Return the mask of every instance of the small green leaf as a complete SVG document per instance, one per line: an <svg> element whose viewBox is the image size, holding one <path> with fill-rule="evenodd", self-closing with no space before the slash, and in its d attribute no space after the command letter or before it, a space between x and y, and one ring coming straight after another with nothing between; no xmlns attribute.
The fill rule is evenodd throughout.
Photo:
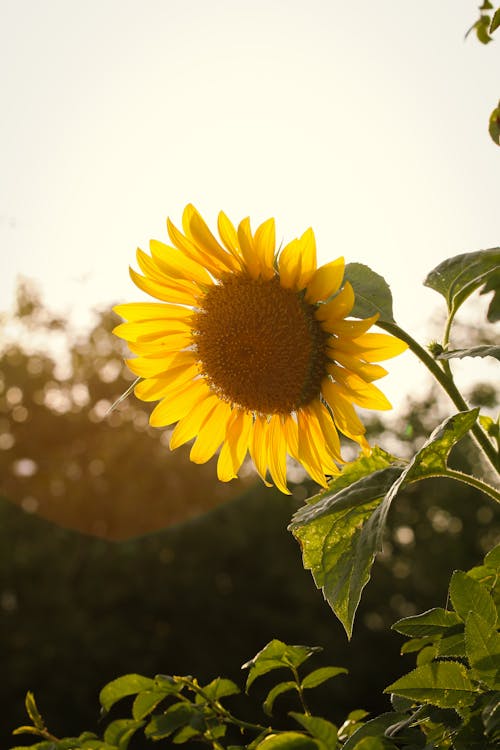
<svg viewBox="0 0 500 750"><path fill-rule="evenodd" d="M414 638L403 644L401 648L401 654L413 653L419 651L423 648L429 645L434 643L436 640L436 636L434 635ZM403 620L399 622L405 622Z"/></svg>
<svg viewBox="0 0 500 750"><path fill-rule="evenodd" d="M361 740L374 739L383 739L385 732L392 726L400 722L408 719L408 715L404 713L392 712L387 712L365 723L354 732L342 748L342 750L358 750L358 748L364 746L359 744ZM384 749L394 747L387 739L388 744L380 746Z"/></svg>
<svg viewBox="0 0 500 750"><path fill-rule="evenodd" d="M131 719L118 719L109 724L104 733L104 741L110 745L115 746L120 750L126 750L132 737L137 730L143 726L144 726L145 722Z"/></svg>
<svg viewBox="0 0 500 750"><path fill-rule="evenodd" d="M420 666L401 678L385 689L386 693L393 692L419 703L428 703L443 708L459 708L471 705L475 701L477 694L469 678L467 669L461 663L450 661L439 661Z"/></svg>
<svg viewBox="0 0 500 750"><path fill-rule="evenodd" d="M488 345L481 345L463 349L459 349L444 351L435 358L441 360L447 360L455 358L478 357L484 358L485 357L490 356L500 360L500 346Z"/></svg>
<svg viewBox="0 0 500 750"><path fill-rule="evenodd" d="M237 694L240 692L238 686L232 681L228 679L218 677L202 688L204 694L209 700L216 701L222 698ZM202 696L199 697L203 700Z"/></svg>
<svg viewBox="0 0 500 750"><path fill-rule="evenodd" d="M489 29L490 34L492 34L500 25L500 6L495 12L492 18Z"/></svg>
<svg viewBox="0 0 500 750"><path fill-rule="evenodd" d="M202 732L205 729L203 717L199 709L190 703L184 702L178 702L169 707L164 714L154 715L146 726L145 731L146 737L152 740L159 740L169 736L182 727L188 725Z"/></svg>
<svg viewBox="0 0 500 750"><path fill-rule="evenodd" d="M492 274L497 274L500 261L500 247L486 250L462 254L446 260L430 272L424 281L424 285L428 286L444 296L447 302L449 314L452 318L463 302L477 289L485 284Z"/></svg>
<svg viewBox="0 0 500 750"><path fill-rule="evenodd" d="M293 690L297 691L297 686L296 682L292 681L287 681L279 683L270 690L263 704L263 709L265 713L269 716L271 716L275 700L276 700L278 696Z"/></svg>
<svg viewBox="0 0 500 750"><path fill-rule="evenodd" d="M247 680L246 687L247 691L256 678L278 668L293 667L297 668L315 653L320 652L323 648L298 645L288 645L277 639L273 639L251 660L242 665L242 669L250 669Z"/></svg>
<svg viewBox="0 0 500 750"><path fill-rule="evenodd" d="M334 750L338 747L337 728L334 724L322 718L295 712L290 712L289 715L293 718L307 730L313 738L314 738L325 744L327 750Z"/></svg>
<svg viewBox="0 0 500 750"><path fill-rule="evenodd" d="M467 656L470 664L479 675L480 679L492 689L500 690L500 635L485 619L475 612L471 612L467 618L465 628L465 639Z"/></svg>
<svg viewBox="0 0 500 750"><path fill-rule="evenodd" d="M172 739L172 744L182 744L186 742L195 737L200 737L200 730L190 726L185 726L178 731ZM225 726L220 727L225 730Z"/></svg>
<svg viewBox="0 0 500 750"><path fill-rule="evenodd" d="M486 566L493 569L498 572L500 572L500 544L499 544L489 551L485 557L484 562Z"/></svg>
<svg viewBox="0 0 500 750"><path fill-rule="evenodd" d="M34 695L31 691L28 691L25 698L25 705L27 713L33 724L38 730L44 730L45 726L44 722L36 704L35 700Z"/></svg>
<svg viewBox="0 0 500 750"><path fill-rule="evenodd" d="M347 674L348 670L344 668L329 666L331 667L323 667L315 670L307 675L303 680L301 684L302 689L309 689L314 688L322 684L326 681L341 674Z"/></svg>
<svg viewBox="0 0 500 750"><path fill-rule="evenodd" d="M351 315L358 318L363 318L379 314L379 321L384 322L395 323L393 315L393 303L390 288L385 279L367 266L360 263L348 263L345 268L344 281L350 281L355 294L355 303Z"/></svg>
<svg viewBox="0 0 500 750"><path fill-rule="evenodd" d="M151 713L167 696L172 694L172 691L168 690L168 688L162 689L157 685L153 690L144 691L138 694L135 699L132 708L132 715L134 719L141 720ZM179 687L176 692L180 691Z"/></svg>
<svg viewBox="0 0 500 750"><path fill-rule="evenodd" d="M500 101L498 105L492 112L489 119L489 128L488 128L490 136L496 145L500 145ZM493 322L499 319L500 315L500 295L496 294L494 299L496 299L496 303L492 302L488 314L488 320Z"/></svg>
<svg viewBox="0 0 500 750"><path fill-rule="evenodd" d="M466 621L468 614L472 611L480 615L488 624L490 628L494 628L496 624L497 618L496 606L490 594L482 585L462 571L455 571L452 576L449 589L450 597L454 609L464 622Z"/></svg>
<svg viewBox="0 0 500 750"><path fill-rule="evenodd" d="M102 706L106 712L118 701L125 697L136 694L142 691L154 688L154 680L142 676L137 674L129 674L116 679L104 686L100 692L99 699Z"/></svg>
<svg viewBox="0 0 500 750"><path fill-rule="evenodd" d="M318 743L314 740L301 733L289 731L276 734L269 735L255 747L260 750L318 750Z"/></svg>
<svg viewBox="0 0 500 750"><path fill-rule="evenodd" d="M417 666L419 666L432 662L435 657L437 653L437 647L433 645L432 646L428 646L422 649L418 654L416 660Z"/></svg>
<svg viewBox="0 0 500 750"><path fill-rule="evenodd" d="M461 624L461 620L455 612L450 611L439 608L433 608L421 614L401 619L392 625L392 629L404 635L421 638L420 637L441 635L446 634L450 628Z"/></svg>

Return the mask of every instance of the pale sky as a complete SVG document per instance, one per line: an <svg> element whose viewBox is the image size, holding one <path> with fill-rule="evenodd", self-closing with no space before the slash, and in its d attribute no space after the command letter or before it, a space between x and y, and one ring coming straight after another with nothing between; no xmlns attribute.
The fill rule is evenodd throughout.
<svg viewBox="0 0 500 750"><path fill-rule="evenodd" d="M500 37L486 48L464 33L477 17L478 0L361 1L311 0L0 0L0 49L2 113L0 120L0 235L1 239L0 310L11 307L18 273L38 280L49 305L84 316L87 309L121 300L142 299L127 275L137 245L147 249L149 238L166 239L165 217L179 222L184 204L193 202L212 226L221 208L236 222L249 214L254 225L271 215L277 219L277 239L287 241L311 226L315 230L321 263L343 254L347 261L364 262L386 277L394 291L396 320L420 337L440 298L419 284L429 270L450 255L499 245L500 150L488 139L487 120L500 94ZM426 376L407 354L381 385L396 402Z"/></svg>

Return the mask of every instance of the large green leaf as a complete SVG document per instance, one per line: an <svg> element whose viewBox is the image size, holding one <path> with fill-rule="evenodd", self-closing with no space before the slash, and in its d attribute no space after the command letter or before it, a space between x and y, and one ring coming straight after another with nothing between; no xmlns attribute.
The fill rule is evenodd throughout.
<svg viewBox="0 0 500 750"><path fill-rule="evenodd" d="M471 666L477 672L480 679L492 689L500 690L500 634L485 619L475 612L471 612L467 618L465 628L465 634L466 652Z"/></svg>
<svg viewBox="0 0 500 750"><path fill-rule="evenodd" d="M497 275L500 264L500 247L458 255L444 261L429 273L423 284L443 295L446 300L450 316L453 317L463 302L476 290L488 282L493 274Z"/></svg>
<svg viewBox="0 0 500 750"><path fill-rule="evenodd" d="M384 692L392 692L412 700L417 703L428 703L443 708L451 708L460 709L470 705L475 701L477 694L469 677L468 671L463 664L452 661L437 661L420 666L387 687Z"/></svg>
<svg viewBox="0 0 500 750"><path fill-rule="evenodd" d="M256 750L318 750L319 744L313 739L301 733L289 731L276 734L268 735L265 739L256 746Z"/></svg>
<svg viewBox="0 0 500 750"><path fill-rule="evenodd" d="M312 716L296 712L290 712L289 715L305 728L315 739L320 741L327 750L333 750L338 747L338 741L337 728L335 725L321 717Z"/></svg>
<svg viewBox="0 0 500 750"><path fill-rule="evenodd" d="M455 358L478 357L484 358L485 357L490 356L500 360L500 346L488 345L481 345L463 349L447 350L438 355L435 359L442 360L447 360Z"/></svg>
<svg viewBox="0 0 500 750"><path fill-rule="evenodd" d="M486 622L490 628L496 627L497 617L496 607L492 597L485 587L464 572L460 571L455 571L452 576L449 589L450 597L453 606L456 612L464 622L467 620L468 615L471 611L481 616Z"/></svg>
<svg viewBox="0 0 500 750"><path fill-rule="evenodd" d="M104 741L111 746L115 746L120 750L126 750L135 732L145 724L145 722L131 719L118 719L109 724L104 733Z"/></svg>
<svg viewBox="0 0 500 750"><path fill-rule="evenodd" d="M379 739L387 744L382 744L382 748L395 747L392 743L389 745L389 740L385 740L384 735L389 728L400 722L408 720L408 714L397 712L388 712L368 721L355 731L343 746L343 750L355 750L361 746L360 741L368 738Z"/></svg>
<svg viewBox="0 0 500 750"><path fill-rule="evenodd" d="M382 499L401 473L402 466L387 466L363 477L336 492L334 482L330 491L323 494L322 499L312 505L303 506L295 515L289 528L301 544L304 568L311 570L316 586L323 589L324 596L344 626L349 638L355 614L364 587L369 579L374 557L379 548L381 537L378 510ZM369 463L365 461L365 470Z"/></svg>
<svg viewBox="0 0 500 750"><path fill-rule="evenodd" d="M355 293L355 304L351 315L358 318L363 318L379 314L379 321L384 322L394 323L392 295L389 286L383 277L367 266L360 263L348 263L345 268L344 281L350 281Z"/></svg>

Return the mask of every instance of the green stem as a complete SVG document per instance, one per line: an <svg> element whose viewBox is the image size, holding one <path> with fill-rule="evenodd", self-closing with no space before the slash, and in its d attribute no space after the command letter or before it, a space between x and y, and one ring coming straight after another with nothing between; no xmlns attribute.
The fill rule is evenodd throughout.
<svg viewBox="0 0 500 750"><path fill-rule="evenodd" d="M293 666L289 666L292 672L297 686L297 690L299 697L304 713L309 716L311 715L305 700L304 692L301 686L301 682L299 676L297 668Z"/></svg>
<svg viewBox="0 0 500 750"><path fill-rule="evenodd" d="M430 354L404 330L400 328L397 324L383 321L379 321L376 325L407 343L410 349L422 362L436 379L445 391L459 411L468 411L469 407L458 390L451 376L444 372ZM500 474L500 463L499 456L486 434L477 422L472 426L471 431L476 441L496 471Z"/></svg>
<svg viewBox="0 0 500 750"><path fill-rule="evenodd" d="M451 478L473 487L479 490L490 497L499 504L500 502L500 491L490 485L475 477L465 473L447 467L443 469L439 469L436 473L426 474L425 477L419 477L413 481L418 481L424 478L439 477Z"/></svg>

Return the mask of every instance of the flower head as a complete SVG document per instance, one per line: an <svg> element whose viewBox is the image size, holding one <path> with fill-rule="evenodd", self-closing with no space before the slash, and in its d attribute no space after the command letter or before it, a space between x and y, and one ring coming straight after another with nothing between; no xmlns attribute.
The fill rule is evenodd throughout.
<svg viewBox="0 0 500 750"><path fill-rule="evenodd" d="M119 305L113 309L126 320L113 332L127 341L134 358L127 360L128 368L143 380L135 386L135 394L144 401L159 401L150 416L151 426L175 425L170 442L171 450L195 438L189 458L199 464L207 461L220 449L216 471L222 482L235 478L248 451L265 484L269 475L279 489L286 493L286 454L296 459L319 485L326 486L326 477L339 473L342 462L339 431L369 452L364 428L352 404L373 409L391 409L389 402L373 382L387 373L377 362L401 353L407 345L387 334L366 333L378 316L360 320L347 319L354 305L354 292L349 282L343 283L344 263L343 257L317 268L315 238L311 229L276 253L274 219L267 220L252 233L248 217L236 229L223 212L218 215L218 240L191 204L183 212L183 233L168 220L167 225L172 247L152 239L149 255L137 250L137 261L143 275L130 271L134 284L161 302L141 302Z"/></svg>

